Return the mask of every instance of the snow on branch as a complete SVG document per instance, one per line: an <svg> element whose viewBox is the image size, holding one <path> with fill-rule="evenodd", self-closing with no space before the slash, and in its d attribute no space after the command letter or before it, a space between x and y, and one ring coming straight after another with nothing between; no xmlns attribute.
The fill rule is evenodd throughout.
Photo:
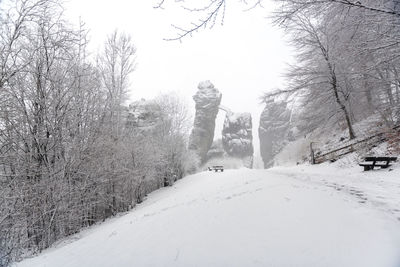
<svg viewBox="0 0 400 267"><path fill-rule="evenodd" d="M170 38L166 38L163 40L170 41L180 41L184 38L188 36L192 36L192 34L200 29L209 27L210 29L214 27L217 21L219 15L221 15L221 26L224 21L226 2L226 0L211 0L208 5L200 8L190 8L182 5L182 8L190 12L206 12L206 15L198 20L198 22L192 22L190 27L185 28L172 24L172 27L177 30L177 36Z"/></svg>

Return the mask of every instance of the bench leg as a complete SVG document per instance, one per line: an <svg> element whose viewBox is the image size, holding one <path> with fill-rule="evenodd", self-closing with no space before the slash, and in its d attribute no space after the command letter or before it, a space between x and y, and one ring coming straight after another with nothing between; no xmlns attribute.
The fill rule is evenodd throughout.
<svg viewBox="0 0 400 267"><path fill-rule="evenodd" d="M387 161L385 166L380 167L383 168L387 168L391 165L389 165L389 161Z"/></svg>

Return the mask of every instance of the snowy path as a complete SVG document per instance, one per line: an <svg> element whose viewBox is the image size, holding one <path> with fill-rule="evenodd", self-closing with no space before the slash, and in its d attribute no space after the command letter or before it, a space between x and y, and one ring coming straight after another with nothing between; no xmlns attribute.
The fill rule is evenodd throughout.
<svg viewBox="0 0 400 267"><path fill-rule="evenodd" d="M270 170L274 173L282 175L286 175L309 184L313 183L330 187L349 195L353 196L354 200L373 206L373 208L378 209L390 214L400 222L400 167L398 163L389 169L376 169L372 171L364 172L360 166L345 166L341 168L336 164L331 164L327 163L325 164L311 166L303 165L288 167L276 167Z"/></svg>
<svg viewBox="0 0 400 267"><path fill-rule="evenodd" d="M20 262L17 266L46 266L50 267L61 266L219 266L373 266L400 266L400 222L391 214L340 190L315 181L311 176L282 169L264 170L252 170L242 169L216 173L203 172L183 179L170 188L163 189L150 195L148 200L129 213L87 230L49 250L37 257Z"/></svg>

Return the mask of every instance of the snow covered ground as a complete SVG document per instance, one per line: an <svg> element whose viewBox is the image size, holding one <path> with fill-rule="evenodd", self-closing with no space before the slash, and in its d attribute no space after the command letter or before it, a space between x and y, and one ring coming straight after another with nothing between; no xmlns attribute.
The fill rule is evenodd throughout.
<svg viewBox="0 0 400 267"><path fill-rule="evenodd" d="M330 187L347 195L352 197L352 199L361 203L382 211L395 217L400 222L400 167L397 163L394 167L387 169L375 169L372 171L363 172L362 167L343 164L344 159L340 162L332 164L328 163L313 166L301 165L289 168L283 167L275 167L271 172L287 175L303 181L309 184L316 184Z"/></svg>
<svg viewBox="0 0 400 267"><path fill-rule="evenodd" d="M18 267L55 266L222 266L363 266L400 267L400 168L363 172L361 167L350 167L342 168L339 164L326 164L319 166L278 167L268 170L227 170L222 173L204 172L184 178L171 187L152 193L145 202L129 213L86 230L62 242L38 256L16 264Z"/></svg>

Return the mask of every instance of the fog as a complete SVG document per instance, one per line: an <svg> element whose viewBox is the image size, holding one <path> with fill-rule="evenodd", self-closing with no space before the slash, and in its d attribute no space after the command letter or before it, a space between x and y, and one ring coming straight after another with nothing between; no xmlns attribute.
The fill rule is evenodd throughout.
<svg viewBox="0 0 400 267"><path fill-rule="evenodd" d="M274 8L272 3L265 4L263 8L257 8L247 11L244 5L232 1L227 8L223 25L219 21L213 28L200 31L180 41L165 41L164 39L176 36L177 32L171 25L190 26L191 22L197 19L197 13L183 12L180 8L179 3L168 5L163 9L154 9L155 1L102 1L89 0L85 1L69 0L66 6L66 11L69 17L78 24L81 19L90 30L91 46L92 51L99 51L107 35L116 29L130 34L137 49L137 66L131 77L130 99L134 101L142 98L149 99L160 93L176 91L188 102L194 113L194 103L191 97L195 94L199 81L209 80L223 93L222 104L235 112L251 112L253 117L253 126L255 154L255 167L261 167L261 161L259 156L258 123L262 107L259 98L264 92L283 86L284 81L282 75L291 59L291 52L280 28L274 27L268 17ZM221 110L217 119L215 138L220 137L225 114Z"/></svg>

